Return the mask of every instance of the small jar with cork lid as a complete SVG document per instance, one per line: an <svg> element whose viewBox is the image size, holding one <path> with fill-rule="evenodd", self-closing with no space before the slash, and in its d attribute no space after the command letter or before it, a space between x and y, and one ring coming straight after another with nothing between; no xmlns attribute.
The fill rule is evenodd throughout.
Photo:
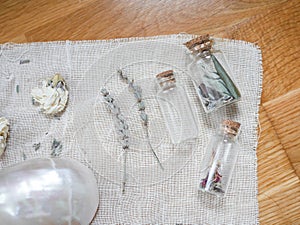
<svg viewBox="0 0 300 225"><path fill-rule="evenodd" d="M198 126L186 93L183 87L177 84L176 81L173 70L169 70L163 72L156 75L157 82L159 87L157 93L156 97L159 104L162 115L172 143L177 144L182 142L186 140L196 138L198 135Z"/></svg>
<svg viewBox="0 0 300 225"><path fill-rule="evenodd" d="M196 90L204 109L208 113L214 111L221 107L235 102L240 100L241 96L240 92L232 79L232 72L223 53L220 49L216 49L215 44L215 40L208 35L203 35L184 43L188 50L187 65L189 73L192 79Z"/></svg>
<svg viewBox="0 0 300 225"><path fill-rule="evenodd" d="M224 196L228 188L230 182L234 167L236 163L239 147L237 140L240 129L240 123L230 120L224 120L216 134L212 136L209 143L201 165L201 169L199 190L213 194L219 196Z"/></svg>

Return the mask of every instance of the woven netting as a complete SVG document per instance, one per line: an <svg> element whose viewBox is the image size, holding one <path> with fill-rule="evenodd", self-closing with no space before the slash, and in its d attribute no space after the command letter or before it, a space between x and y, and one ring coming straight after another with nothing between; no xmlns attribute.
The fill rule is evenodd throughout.
<svg viewBox="0 0 300 225"><path fill-rule="evenodd" d="M10 120L10 135L6 151L0 162L0 167L3 168L21 161L39 157L50 157L53 139L60 140L63 146L61 157L68 157L76 159L89 167L97 178L100 198L98 212L92 224L258 224L258 217L256 159L258 111L261 92L262 72L260 51L254 44L238 41L217 39L215 48L221 49L225 55L232 71L232 78L240 89L243 98L239 102L210 114L204 112L187 70L188 59L185 48L182 44L194 36L181 34L177 35L130 39L120 39L105 41L55 42L12 45L2 45L0 56L0 115ZM198 191L200 166L209 138L223 118L239 121L242 125L242 132L239 139L241 147L228 193L223 199ZM156 97L157 87L154 75L172 68L176 74L177 84L184 87L195 115L199 130L199 138L174 145L171 141ZM33 105L30 93L31 89L38 86L43 79L52 76L58 72L65 78L70 94L68 105L64 113L58 117L48 117L43 114ZM121 192L123 152L121 143L114 126L114 118L107 109L100 93L101 87L106 87L115 99L129 125L130 147L127 159L127 180L125 194ZM149 135L150 142L165 167L161 169L152 154L143 128L134 96L117 74L117 69L121 69L125 74L142 88L142 94L149 120ZM20 60L30 59L29 63L20 64ZM36 144L40 144L39 148L35 149Z"/></svg>

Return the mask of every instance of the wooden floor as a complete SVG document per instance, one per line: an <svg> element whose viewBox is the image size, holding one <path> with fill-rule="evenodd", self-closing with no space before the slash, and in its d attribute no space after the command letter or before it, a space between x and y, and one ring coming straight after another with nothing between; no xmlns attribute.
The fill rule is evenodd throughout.
<svg viewBox="0 0 300 225"><path fill-rule="evenodd" d="M261 224L300 224L300 84L299 61L300 39L300 0L294 0L200 0L151 0L147 1L137 0L97 0L84 0L80 1L70 0L53 1L38 0L34 1L10 0L0 0L0 43L9 42L24 42L62 40L105 39L138 36L147 36L185 32L196 34L210 33L215 36L245 40L256 43L262 48L264 74L262 100L260 111L261 130L258 151L258 171L260 220Z"/></svg>

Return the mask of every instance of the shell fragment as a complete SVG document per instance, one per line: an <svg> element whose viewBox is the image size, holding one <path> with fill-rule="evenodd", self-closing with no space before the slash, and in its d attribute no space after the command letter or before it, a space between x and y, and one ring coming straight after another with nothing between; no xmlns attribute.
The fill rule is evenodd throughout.
<svg viewBox="0 0 300 225"><path fill-rule="evenodd" d="M2 169L0 173L0 224L5 225L76 225L74 224L88 225L91 221L96 213L99 201L99 194L96 180L92 171L80 163L74 160L65 158L55 158L51 159L33 159L22 162L8 168Z"/></svg>
<svg viewBox="0 0 300 225"><path fill-rule="evenodd" d="M63 111L65 108L67 104L68 98L68 90L67 90L65 81L61 76L60 74L55 74L54 77L48 80L44 80L42 83L42 87L40 88L36 88L32 89L31 94L33 98L33 103L37 105L39 105L39 107L43 113L50 115L55 115Z"/></svg>
<svg viewBox="0 0 300 225"><path fill-rule="evenodd" d="M7 119L3 117L0 117L0 157L4 152L6 147L6 143L9 132L9 123Z"/></svg>

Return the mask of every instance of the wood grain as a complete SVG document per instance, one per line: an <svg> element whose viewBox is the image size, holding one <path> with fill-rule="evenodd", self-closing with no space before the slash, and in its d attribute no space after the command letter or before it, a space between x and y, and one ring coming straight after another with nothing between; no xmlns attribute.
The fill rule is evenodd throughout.
<svg viewBox="0 0 300 225"><path fill-rule="evenodd" d="M295 170L296 174L300 177L300 156L299 152L300 146L300 141L299 134L300 130L299 126L300 112L300 102L299 104L300 96L300 89L296 89L296 90L288 92L288 93L280 97L268 102L263 105L267 113L269 119L271 123L277 134L277 138L280 142L282 147L288 155L289 159Z"/></svg>
<svg viewBox="0 0 300 225"><path fill-rule="evenodd" d="M202 0L177 1L163 0L144 1L140 0L106 0L100 1L94 0L72 1L74 0L59 1L33 0L29 1L15 0L1 0L0 5L0 43L9 42L22 42L64 40L105 39L138 36L147 36L185 32L197 34L209 33L221 37L239 39L257 43L262 48L264 73L262 103L260 114L261 132L257 154L258 158L259 206L261 224L300 224L300 117L300 75L298 71L300 64L299 56L300 44L300 0Z"/></svg>
<svg viewBox="0 0 300 225"><path fill-rule="evenodd" d="M258 196L260 212L260 220L262 224L299 224L300 194L300 181L291 163L283 145L277 133L277 129L273 125L264 106L261 108L260 117L261 129L260 140L257 153L258 159L258 178L259 192Z"/></svg>

